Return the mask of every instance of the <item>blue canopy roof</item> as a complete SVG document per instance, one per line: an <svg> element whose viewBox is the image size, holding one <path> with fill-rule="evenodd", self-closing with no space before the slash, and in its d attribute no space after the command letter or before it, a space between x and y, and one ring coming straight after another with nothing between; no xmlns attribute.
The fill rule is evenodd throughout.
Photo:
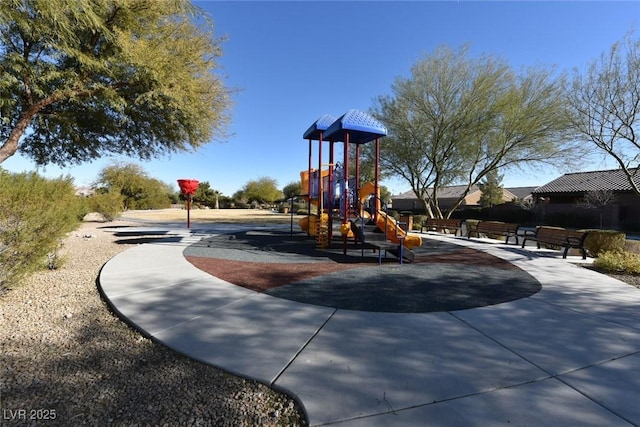
<svg viewBox="0 0 640 427"><path fill-rule="evenodd" d="M349 132L349 143L367 143L379 137L387 135L387 129L383 124L368 114L358 110L352 109L336 120L327 128L323 135L325 139L335 141L344 141L346 132Z"/></svg>
<svg viewBox="0 0 640 427"><path fill-rule="evenodd" d="M325 131L336 119L336 117L330 114L326 114L322 116L307 129L303 136L304 139L319 140L320 138L320 133Z"/></svg>

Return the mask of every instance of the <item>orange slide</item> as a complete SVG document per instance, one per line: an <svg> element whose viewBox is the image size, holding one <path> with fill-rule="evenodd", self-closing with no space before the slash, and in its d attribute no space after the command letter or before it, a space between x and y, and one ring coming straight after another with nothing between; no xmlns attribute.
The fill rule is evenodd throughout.
<svg viewBox="0 0 640 427"><path fill-rule="evenodd" d="M399 243L402 237L404 247L412 249L422 245L422 241L420 236L412 234L411 235L406 232L399 226L394 218L390 217L384 212L378 212L378 215L376 224L380 230L387 230L387 238L394 243Z"/></svg>
<svg viewBox="0 0 640 427"><path fill-rule="evenodd" d="M366 198L375 193L375 186L372 182L368 182L364 184L363 184L361 188L358 191L361 204L366 200Z"/></svg>
<svg viewBox="0 0 640 427"><path fill-rule="evenodd" d="M398 225L395 219L386 215L386 213L380 210L380 204L378 199L377 206L378 215L376 224L381 231L387 230L387 238L395 243L399 243L402 237L404 242L403 245L409 249L423 245L422 243L421 237L416 235L410 235ZM375 193L375 185L371 182L366 182L359 190L360 203L363 204L367 197Z"/></svg>

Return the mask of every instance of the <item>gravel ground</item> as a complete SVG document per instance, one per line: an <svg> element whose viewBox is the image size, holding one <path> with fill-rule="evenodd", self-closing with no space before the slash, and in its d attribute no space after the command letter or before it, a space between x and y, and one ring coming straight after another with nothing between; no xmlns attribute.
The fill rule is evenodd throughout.
<svg viewBox="0 0 640 427"><path fill-rule="evenodd" d="M307 425L302 410L295 400L262 384L231 375L221 370L186 358L142 336L130 328L110 312L97 291L96 282L100 269L112 256L133 246L115 242L116 238L99 223L85 223L65 240L62 251L66 261L61 269L35 274L27 283L0 296L0 425L104 425L281 426ZM124 221L109 225L127 225Z"/></svg>

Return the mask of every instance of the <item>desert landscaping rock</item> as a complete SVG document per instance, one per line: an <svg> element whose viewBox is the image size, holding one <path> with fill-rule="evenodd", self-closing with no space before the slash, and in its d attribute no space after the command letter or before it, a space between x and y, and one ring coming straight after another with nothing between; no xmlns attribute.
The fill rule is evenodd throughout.
<svg viewBox="0 0 640 427"><path fill-rule="evenodd" d="M23 285L0 296L0 326L3 337L0 341L0 403L4 416L1 425L149 425L285 426L306 425L301 409L295 400L262 384L231 375L219 369L191 360L141 336L110 312L97 291L96 282L100 268L113 256L131 247L122 237L115 237L109 227L129 225L121 220L113 223L87 222L66 238L62 251L66 263L57 270L38 272Z"/></svg>

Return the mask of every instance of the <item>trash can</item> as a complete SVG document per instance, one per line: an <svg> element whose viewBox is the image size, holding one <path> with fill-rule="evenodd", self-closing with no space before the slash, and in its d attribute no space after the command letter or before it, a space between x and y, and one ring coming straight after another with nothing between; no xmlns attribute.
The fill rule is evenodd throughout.
<svg viewBox="0 0 640 427"><path fill-rule="evenodd" d="M413 212L409 211L403 211L401 212L400 213L400 220L399 218L400 226L401 228L406 231L411 231L413 228Z"/></svg>

